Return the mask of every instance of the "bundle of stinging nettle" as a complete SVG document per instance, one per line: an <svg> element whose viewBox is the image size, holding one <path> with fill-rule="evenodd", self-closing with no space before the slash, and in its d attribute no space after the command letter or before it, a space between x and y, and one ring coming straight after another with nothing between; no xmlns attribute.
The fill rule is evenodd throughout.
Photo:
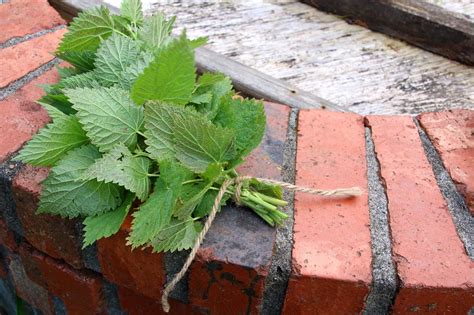
<svg viewBox="0 0 474 315"><path fill-rule="evenodd" d="M38 101L48 112L52 121L28 142L16 159L35 166L50 166L51 170L47 179L43 181L38 213L48 213L71 218L83 216L85 228L84 246L118 231L128 212L132 210L133 222L128 242L133 248L151 245L156 252L181 250L191 248L202 227L201 220L209 214L221 185L227 180L238 176L235 169L252 150L259 145L264 133L266 120L262 102L251 99L236 98L230 79L222 74L205 73L197 78L193 50L207 41L202 38L190 41L184 32L177 39L171 36L174 18L167 19L161 13L145 19L139 0L126 0L122 3L120 15L111 15L106 7L96 8L79 14L71 24L56 53L59 58L68 62L73 67L58 68L61 78L59 83L45 87L46 94ZM263 183L255 179L244 180L239 202L251 209L270 225L280 224L287 216L276 208L285 204L280 187ZM233 198L236 187L235 183L226 190L221 206Z"/></svg>

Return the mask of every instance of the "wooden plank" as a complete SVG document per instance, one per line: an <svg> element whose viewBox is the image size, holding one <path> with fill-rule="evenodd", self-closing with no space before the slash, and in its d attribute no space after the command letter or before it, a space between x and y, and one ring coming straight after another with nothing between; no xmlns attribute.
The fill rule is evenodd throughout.
<svg viewBox="0 0 474 315"><path fill-rule="evenodd" d="M108 4L101 0L48 0L51 5L63 16L66 20L71 21L73 17L77 16L78 13L86 8L94 7L95 6L104 5L108 7L112 12L117 13L119 12L118 8Z"/></svg>
<svg viewBox="0 0 474 315"><path fill-rule="evenodd" d="M325 11L348 17L356 23L376 31L390 35L427 50L460 62L470 65L474 65L474 22L467 16L446 10L439 6L423 1L411 0L300 0L303 2Z"/></svg>
<svg viewBox="0 0 474 315"><path fill-rule="evenodd" d="M176 35L185 27L190 38L206 36L210 39L207 48L259 71L286 82L352 111L362 114L417 114L422 112L444 110L452 108L474 108L474 68L432 53L388 36L357 25L350 25L337 16L317 10L310 6L295 0L287 0L283 3L251 1L219 2L210 0L197 3L174 0L154 0L155 3L147 13L162 11L168 16L176 15Z"/></svg>
<svg viewBox="0 0 474 315"><path fill-rule="evenodd" d="M299 108L326 108L341 111L347 111L347 110L333 103L297 88L283 81L270 76L224 56L204 47L196 49L196 62L199 69L203 71L224 73L231 78L236 89L246 94L256 98L261 98L266 100L289 105Z"/></svg>
<svg viewBox="0 0 474 315"><path fill-rule="evenodd" d="M471 21L474 21L474 1L470 0L422 0L424 1L438 6L448 11L449 12L453 12L462 15L467 18Z"/></svg>
<svg viewBox="0 0 474 315"><path fill-rule="evenodd" d="M217 53L207 48L201 47L196 50L196 63L198 70L202 72L207 71L223 73L230 77L236 89L241 92L249 96L287 105L298 108L314 108L327 109L337 111L348 111L348 110L322 98L300 89L282 80L277 79ZM51 4L59 11L74 16L79 12L87 8L103 4L107 5L114 13L118 12L118 8L108 3L98 0L50 0Z"/></svg>

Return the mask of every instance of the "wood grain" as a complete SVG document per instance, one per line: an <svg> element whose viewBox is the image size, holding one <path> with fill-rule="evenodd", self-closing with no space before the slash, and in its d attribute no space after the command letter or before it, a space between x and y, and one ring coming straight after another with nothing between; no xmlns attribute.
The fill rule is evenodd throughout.
<svg viewBox="0 0 474 315"><path fill-rule="evenodd" d="M384 33L443 56L462 62L469 65L474 65L474 22L467 16L446 9L428 2L416 0L393 0L389 1L383 0L301 0L304 2L322 10L347 17L360 24L378 32ZM446 0L443 5L448 6ZM471 6L462 6L467 9ZM431 2L437 3L433 0Z"/></svg>
<svg viewBox="0 0 474 315"><path fill-rule="evenodd" d="M185 26L190 37L209 36L209 42L207 48L273 77L280 79L351 111L363 114L416 114L421 112L442 110L452 108L474 108L474 69L470 67L423 50L383 34L373 32L361 26L348 24L339 17L319 11L298 1L282 0L278 3L254 1L216 3L212 1L202 1L195 3L162 0L154 5L148 13L163 11L168 15L177 15L177 34Z"/></svg>
<svg viewBox="0 0 474 315"><path fill-rule="evenodd" d="M333 103L292 86L291 85L242 64L206 48L198 48L196 51L196 64L201 71L218 72L224 73L231 78L236 89L254 97L283 104L289 104L295 107L302 108L324 108L342 111L347 111L347 110Z"/></svg>
<svg viewBox="0 0 474 315"><path fill-rule="evenodd" d="M449 12L451 12L462 15L467 18L471 21L474 21L474 1L470 0L422 0L424 1L438 6Z"/></svg>
<svg viewBox="0 0 474 315"><path fill-rule="evenodd" d="M246 95L298 108L314 108L327 109L337 111L350 111L329 101L300 89L287 82L274 78L264 73L251 68L243 64L205 48L201 47L196 50L196 63L198 70L202 72L207 71L224 73L231 78L236 89ZM103 4L108 6L115 13L119 12L116 6L118 1L111 1L107 2L94 0L50 0L59 11L63 12L64 16L75 16L79 12L87 8Z"/></svg>
<svg viewBox="0 0 474 315"><path fill-rule="evenodd" d="M474 108L474 69L407 44L400 41L357 25L350 25L336 16L321 12L305 4L291 0L281 0L277 3L253 1L235 3L208 1L189 2L162 0L148 0L143 2L148 14L160 10L169 15L177 15L177 33L185 26L190 37L209 36L209 43L206 48L267 75L283 81L319 97L309 104L321 105L319 98L348 110L363 114L417 114L422 112L443 110L451 108ZM120 0L106 0L110 4L117 5ZM301 102L294 102L293 106L299 106Z"/></svg>

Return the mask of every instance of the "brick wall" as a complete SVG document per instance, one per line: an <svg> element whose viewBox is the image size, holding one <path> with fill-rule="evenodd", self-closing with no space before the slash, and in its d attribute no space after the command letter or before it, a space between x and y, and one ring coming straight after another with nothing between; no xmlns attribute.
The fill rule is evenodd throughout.
<svg viewBox="0 0 474 315"><path fill-rule="evenodd" d="M364 312L371 314L398 313L466 314L474 307L474 111L462 110L424 114L414 119L407 116L360 116L355 114L293 109L278 104L266 103L268 122L265 139L239 170L244 174L272 178L325 189L359 185L366 192L359 198L344 200L325 199L300 193L286 193L290 218L282 228L272 229L247 210L234 206L226 207L217 218L186 277L171 296L171 314L351 314ZM35 214L42 181L49 169L31 167L11 161L16 153L49 119L46 113L35 101L43 93L37 84L57 82L58 76L53 66L59 63L51 54L64 32L64 22L45 0L25 1L11 0L0 6L0 210L0 313L16 314L18 298L26 311L50 314L161 314L160 296L163 285L182 265L187 253L154 254L146 250L132 250L124 244L130 221L126 221L117 235L82 250L81 221Z"/></svg>

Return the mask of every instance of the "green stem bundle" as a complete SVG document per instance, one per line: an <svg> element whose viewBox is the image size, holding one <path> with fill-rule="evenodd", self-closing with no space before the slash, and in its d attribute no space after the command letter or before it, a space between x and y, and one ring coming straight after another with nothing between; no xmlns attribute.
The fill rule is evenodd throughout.
<svg viewBox="0 0 474 315"><path fill-rule="evenodd" d="M282 225L284 219L288 218L287 214L279 210L278 207L283 207L287 205L286 201L282 199L281 194L276 193L271 195L267 192L258 191L259 186L267 188L272 186L258 182L258 180L254 179L258 184L249 183L248 181L241 186L240 200L236 200L236 184L228 188L227 192L236 203L239 203L250 208L265 221L272 226L278 225ZM233 169L229 178L234 178L240 175ZM277 188L275 186L271 188Z"/></svg>

